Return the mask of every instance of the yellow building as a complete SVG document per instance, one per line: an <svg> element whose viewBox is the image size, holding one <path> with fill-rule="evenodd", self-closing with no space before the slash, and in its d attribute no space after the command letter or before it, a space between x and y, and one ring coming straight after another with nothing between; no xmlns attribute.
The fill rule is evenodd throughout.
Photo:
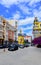
<svg viewBox="0 0 41 65"><path fill-rule="evenodd" d="M18 34L18 44L24 44L24 36L22 34Z"/></svg>
<svg viewBox="0 0 41 65"><path fill-rule="evenodd" d="M33 28L33 32L34 38L41 36L41 22L38 21L36 16L34 21L33 25L34 23Z"/></svg>

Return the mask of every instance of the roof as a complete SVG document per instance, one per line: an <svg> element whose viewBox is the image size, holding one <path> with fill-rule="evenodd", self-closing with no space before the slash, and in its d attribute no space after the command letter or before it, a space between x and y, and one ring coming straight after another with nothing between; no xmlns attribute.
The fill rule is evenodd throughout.
<svg viewBox="0 0 41 65"><path fill-rule="evenodd" d="M31 37L33 36L31 36L24 36L28 38Z"/></svg>
<svg viewBox="0 0 41 65"><path fill-rule="evenodd" d="M18 36L24 36L24 35L19 33Z"/></svg>

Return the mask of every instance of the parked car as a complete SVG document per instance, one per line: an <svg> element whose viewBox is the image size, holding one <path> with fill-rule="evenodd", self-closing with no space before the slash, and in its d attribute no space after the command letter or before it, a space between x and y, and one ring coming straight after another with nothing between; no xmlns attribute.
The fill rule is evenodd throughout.
<svg viewBox="0 0 41 65"><path fill-rule="evenodd" d="M3 46L3 48L8 48L10 44L8 41L4 41Z"/></svg>
<svg viewBox="0 0 41 65"><path fill-rule="evenodd" d="M18 46L14 43L15 44L10 44L10 46L8 48L9 51L13 51L18 50Z"/></svg>
<svg viewBox="0 0 41 65"><path fill-rule="evenodd" d="M27 43L23 45L25 46L23 47L29 47L29 44Z"/></svg>
<svg viewBox="0 0 41 65"><path fill-rule="evenodd" d="M24 48L24 45L23 44L19 44L18 47L20 48Z"/></svg>
<svg viewBox="0 0 41 65"><path fill-rule="evenodd" d="M35 46L35 44L33 43L31 43L31 46Z"/></svg>
<svg viewBox="0 0 41 65"><path fill-rule="evenodd" d="M3 47L3 45L0 45L0 49L4 48Z"/></svg>
<svg viewBox="0 0 41 65"><path fill-rule="evenodd" d="M41 48L41 47L40 43L39 46L37 43L37 48Z"/></svg>

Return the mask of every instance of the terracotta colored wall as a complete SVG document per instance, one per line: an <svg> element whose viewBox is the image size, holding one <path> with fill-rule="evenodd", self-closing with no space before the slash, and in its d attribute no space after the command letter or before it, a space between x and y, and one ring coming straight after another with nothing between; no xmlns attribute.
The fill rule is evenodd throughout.
<svg viewBox="0 0 41 65"><path fill-rule="evenodd" d="M9 30L8 33L8 39L10 39L14 40L14 32Z"/></svg>

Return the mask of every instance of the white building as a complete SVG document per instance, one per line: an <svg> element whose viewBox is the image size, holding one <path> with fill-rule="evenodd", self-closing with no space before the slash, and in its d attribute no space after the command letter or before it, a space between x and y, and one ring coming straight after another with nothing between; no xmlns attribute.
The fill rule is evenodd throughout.
<svg viewBox="0 0 41 65"><path fill-rule="evenodd" d="M13 25L15 29L14 40L18 41L18 20L15 20L11 19L7 21L12 25L12 27Z"/></svg>
<svg viewBox="0 0 41 65"><path fill-rule="evenodd" d="M2 17L0 15L0 42L4 40L8 40L7 41L10 39L14 40L15 39L14 35L15 37L15 32L17 29L13 26L6 20Z"/></svg>
<svg viewBox="0 0 41 65"><path fill-rule="evenodd" d="M24 40L29 40L27 41L31 43L32 39L32 36L24 36Z"/></svg>

